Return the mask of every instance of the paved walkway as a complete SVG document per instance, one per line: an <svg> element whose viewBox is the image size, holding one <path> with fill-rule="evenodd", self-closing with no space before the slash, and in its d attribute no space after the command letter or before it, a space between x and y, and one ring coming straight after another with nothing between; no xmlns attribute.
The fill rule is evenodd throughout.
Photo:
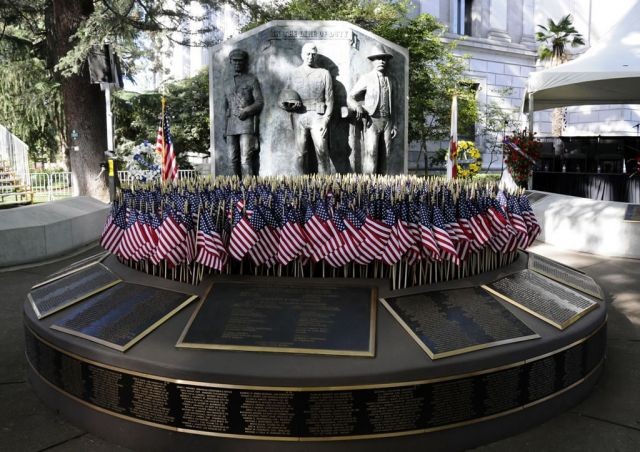
<svg viewBox="0 0 640 452"><path fill-rule="evenodd" d="M570 410L527 432L481 447L476 451L489 452L516 451L581 451L640 451L640 260L614 259L572 252L566 252L544 244L536 244L531 250L584 271L598 281L609 298L608 357L603 374L594 392L584 401ZM24 343L22 321L22 304L31 286L63 266L99 251L95 247L75 256L39 266L0 272L0 381L0 451L44 451L77 451L100 452L129 450L106 442L69 424L54 411L44 406L32 391L25 377Z"/></svg>

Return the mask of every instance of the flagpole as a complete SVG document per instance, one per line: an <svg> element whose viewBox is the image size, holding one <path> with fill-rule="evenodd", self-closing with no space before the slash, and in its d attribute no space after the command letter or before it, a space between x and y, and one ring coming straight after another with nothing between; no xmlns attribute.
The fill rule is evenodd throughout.
<svg viewBox="0 0 640 452"><path fill-rule="evenodd" d="M450 140L449 149L447 155L447 180L455 179L457 175L456 160L458 136L457 135L458 109L458 101L457 94L453 94L452 99L451 113Z"/></svg>
<svg viewBox="0 0 640 452"><path fill-rule="evenodd" d="M166 182L166 151L167 153L166 146L166 139L164 129L165 131L165 116L166 98L162 94L161 101L161 119L162 141L162 157L161 174L161 178L162 182Z"/></svg>

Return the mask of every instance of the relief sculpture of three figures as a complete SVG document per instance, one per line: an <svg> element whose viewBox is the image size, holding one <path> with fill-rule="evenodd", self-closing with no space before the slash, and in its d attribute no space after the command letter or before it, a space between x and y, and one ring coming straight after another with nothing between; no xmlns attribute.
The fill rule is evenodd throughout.
<svg viewBox="0 0 640 452"><path fill-rule="evenodd" d="M397 82L388 69L393 57L386 47L377 42L366 56L371 63L371 70L360 75L346 95L346 106L337 107L334 97L334 74L317 63L320 58L328 59L318 53L317 46L311 41L302 46L300 53L302 63L287 74L283 88L279 92L276 105L289 115L290 131L294 138L295 148L291 152L291 159L295 161L295 171L300 174L345 172L343 167L337 168L332 161L330 134L332 128L341 121L349 122L352 136L355 132L360 136L354 141L359 143L359 157L356 170L353 156L342 156L350 170L370 174L386 174L392 143L398 132L394 102L397 92ZM241 176L259 175L260 171L260 117L266 107L259 78L249 72L249 55L246 51L236 48L229 53L230 75L224 82L224 107L225 111L224 138L234 174Z"/></svg>

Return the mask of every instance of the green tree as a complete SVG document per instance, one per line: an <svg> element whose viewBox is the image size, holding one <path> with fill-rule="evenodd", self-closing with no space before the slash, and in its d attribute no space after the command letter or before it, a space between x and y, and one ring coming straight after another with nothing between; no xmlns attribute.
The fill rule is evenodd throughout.
<svg viewBox="0 0 640 452"><path fill-rule="evenodd" d="M26 3L22 1L8 2L0 2L0 20L3 27L0 36L0 122L29 145L30 156L32 160L45 161L55 161L58 148L58 144L62 139L59 133L63 124L59 86L54 80L44 61L40 56L45 37L37 23L26 26L22 17L40 6L38 1Z"/></svg>
<svg viewBox="0 0 640 452"><path fill-rule="evenodd" d="M572 17L568 14L560 19L557 23L549 18L546 26L542 25L538 25L539 30L536 34L536 40L541 43L538 52L540 60L547 63L547 66L552 67L557 66L566 62L568 56L566 51L567 47L571 47L575 48L585 44L583 37L574 27ZM555 108L552 112L552 134L555 136L561 136L563 131L566 115L566 108Z"/></svg>
<svg viewBox="0 0 640 452"><path fill-rule="evenodd" d="M213 28L202 25L194 35L185 30L185 21L205 23L206 16L217 3L213 0L200 0L209 7L204 17L194 17L189 9L191 2L187 0L31 0L0 0L0 41L2 45L2 62L15 74L19 74L19 62L24 60L26 55L35 60L33 66L42 69L29 74L34 78L24 81L18 96L6 87L0 96L3 105L23 104L26 109L36 111L30 106L43 98L42 91L57 92L60 118L54 121L42 120L47 116L42 112L12 129L22 127L31 131L22 135L26 138L44 122L57 129L53 134L64 148L73 129L78 132L78 139L74 143L81 151L69 153L70 166L75 178L74 182L80 193L106 199L106 180L96 178L106 150L106 126L104 108L104 97L99 86L90 84L86 59L91 45L101 44L107 39L114 44L128 69L134 70L134 62L144 49L139 38L144 34L163 37L181 44L198 45L208 44L204 39ZM18 45L22 48L20 53L6 51ZM47 106L56 106L54 100L49 100Z"/></svg>
<svg viewBox="0 0 640 452"><path fill-rule="evenodd" d="M209 142L208 78L208 71L204 69L194 77L177 82L165 85L165 93L166 103L170 117L172 137L175 149L179 151L178 156L179 163L181 168L188 168L188 162L183 157L184 152L192 152L204 154L208 154ZM119 155L129 155L134 146L144 141L155 142L161 107L161 95L157 93L136 93L123 91L116 95L114 105L114 114L118 119L116 126L116 145Z"/></svg>
<svg viewBox="0 0 640 452"><path fill-rule="evenodd" d="M519 119L519 112L514 109L505 108L493 100L484 105L479 113L478 122L478 135L482 137L485 152L489 154L490 161L485 163L488 171L496 160L502 158L503 140L506 134L516 129L521 128L521 122ZM504 88L496 93L502 97L508 97L513 93L513 88Z"/></svg>
<svg viewBox="0 0 640 452"><path fill-rule="evenodd" d="M477 108L473 86L464 76L465 62L463 58L453 55L456 42L446 42L441 38L446 28L431 15L421 14L413 18L409 17L410 1L373 0L293 0L284 2L277 2L268 7L249 11L250 21L246 28L250 29L274 19L307 20L344 20L368 30L409 50L409 140L420 144L421 155L426 155L428 143L449 138L450 129L451 98L454 93L459 96L459 129L469 128L477 119Z"/></svg>

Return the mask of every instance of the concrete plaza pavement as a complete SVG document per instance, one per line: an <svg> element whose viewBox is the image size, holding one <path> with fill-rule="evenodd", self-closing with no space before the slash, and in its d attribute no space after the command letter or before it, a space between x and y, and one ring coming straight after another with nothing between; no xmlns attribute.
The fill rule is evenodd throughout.
<svg viewBox="0 0 640 452"><path fill-rule="evenodd" d="M530 250L581 270L595 278L607 295L608 313L608 334L607 357L603 373L594 390L586 399L566 412L550 417L547 422L520 434L477 448L481 452L525 451L640 451L640 260L612 258L566 251L541 243L536 243ZM51 452L79 451L100 452L130 450L105 441L70 424L53 410L43 405L32 390L26 378L22 316L23 303L32 285L66 265L101 250L94 246L58 260L35 266L0 269L0 383L0 451Z"/></svg>

